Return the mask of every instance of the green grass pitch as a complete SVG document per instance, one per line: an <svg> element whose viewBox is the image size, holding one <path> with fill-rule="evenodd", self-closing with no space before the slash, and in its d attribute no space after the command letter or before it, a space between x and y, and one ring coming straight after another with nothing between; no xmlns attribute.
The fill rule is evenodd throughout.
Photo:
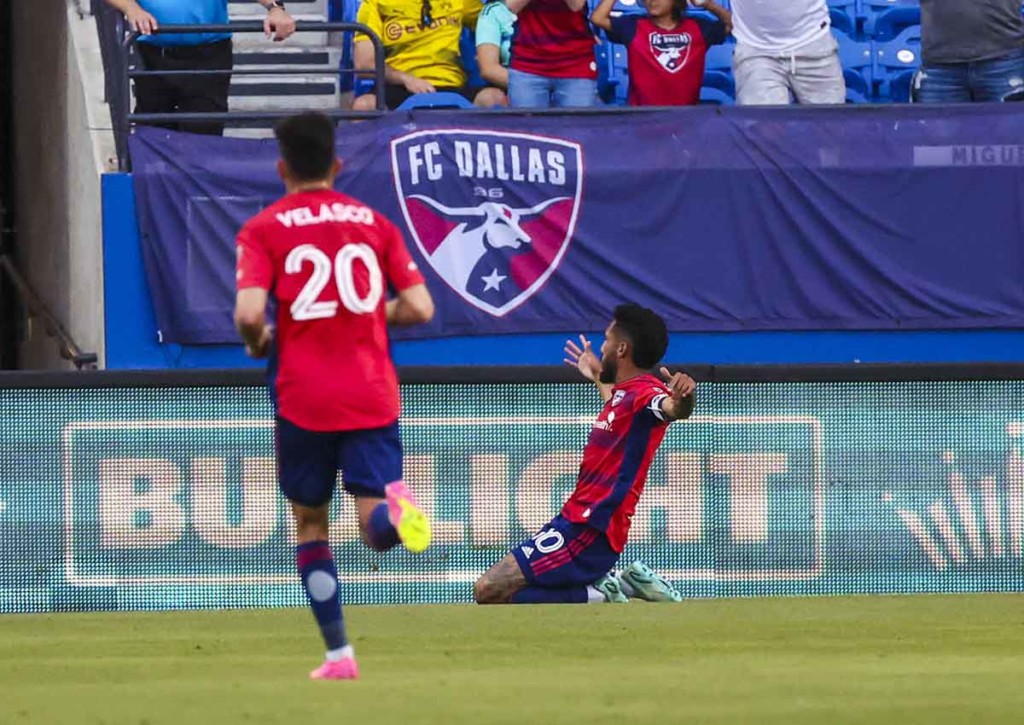
<svg viewBox="0 0 1024 725"><path fill-rule="evenodd" d="M302 609L130 614L75 614L0 617L0 724L167 725L255 723L367 725L612 724L682 723L736 725L840 725L848 722L881 725L1024 723L1024 599L1016 595L706 600L664 605L509 607L435 606L346 608L347 619L363 674L359 682L310 682L305 677L320 661L321 651L310 613Z"/></svg>

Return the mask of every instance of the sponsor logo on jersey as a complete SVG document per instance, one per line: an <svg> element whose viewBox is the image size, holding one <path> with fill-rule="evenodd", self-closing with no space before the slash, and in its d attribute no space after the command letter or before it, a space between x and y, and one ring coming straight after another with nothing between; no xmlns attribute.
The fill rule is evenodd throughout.
<svg viewBox="0 0 1024 725"><path fill-rule="evenodd" d="M670 73L676 73L686 65L692 45L692 35L685 33L651 33L650 38L650 47L652 53L660 65Z"/></svg>

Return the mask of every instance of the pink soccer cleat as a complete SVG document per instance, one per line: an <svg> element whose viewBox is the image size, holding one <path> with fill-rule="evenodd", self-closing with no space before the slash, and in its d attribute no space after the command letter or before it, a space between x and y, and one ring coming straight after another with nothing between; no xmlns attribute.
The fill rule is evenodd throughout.
<svg viewBox="0 0 1024 725"><path fill-rule="evenodd" d="M358 666L354 658L349 657L338 661L326 661L318 668L310 673L310 679L319 680L351 680L358 679L359 675Z"/></svg>
<svg viewBox="0 0 1024 725"><path fill-rule="evenodd" d="M414 553L421 553L429 547L432 537L431 524L425 513L421 510L414 496L403 481L397 481L387 485L385 489L389 520L398 532L399 537L406 549Z"/></svg>

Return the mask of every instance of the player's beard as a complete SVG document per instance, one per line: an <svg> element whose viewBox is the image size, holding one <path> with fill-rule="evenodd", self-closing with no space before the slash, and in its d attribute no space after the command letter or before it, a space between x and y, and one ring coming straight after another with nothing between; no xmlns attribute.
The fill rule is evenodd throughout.
<svg viewBox="0 0 1024 725"><path fill-rule="evenodd" d="M607 357L602 359L599 380L601 384L613 384L616 380L618 369L617 361L613 358Z"/></svg>

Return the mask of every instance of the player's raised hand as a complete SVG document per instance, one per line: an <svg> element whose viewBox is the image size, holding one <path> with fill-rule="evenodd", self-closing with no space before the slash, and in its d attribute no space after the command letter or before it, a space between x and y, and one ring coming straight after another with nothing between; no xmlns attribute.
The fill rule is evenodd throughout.
<svg viewBox="0 0 1024 725"><path fill-rule="evenodd" d="M686 374L681 372L672 374L666 367L662 366L659 371L665 380L673 399L679 401L692 395L696 388L696 383L693 378Z"/></svg>
<svg viewBox="0 0 1024 725"><path fill-rule="evenodd" d="M601 369L601 364L593 350L591 343L582 333L579 337L581 346L571 340L567 340L564 349L565 356L564 361L568 365L576 367L587 379L593 382L597 382Z"/></svg>

